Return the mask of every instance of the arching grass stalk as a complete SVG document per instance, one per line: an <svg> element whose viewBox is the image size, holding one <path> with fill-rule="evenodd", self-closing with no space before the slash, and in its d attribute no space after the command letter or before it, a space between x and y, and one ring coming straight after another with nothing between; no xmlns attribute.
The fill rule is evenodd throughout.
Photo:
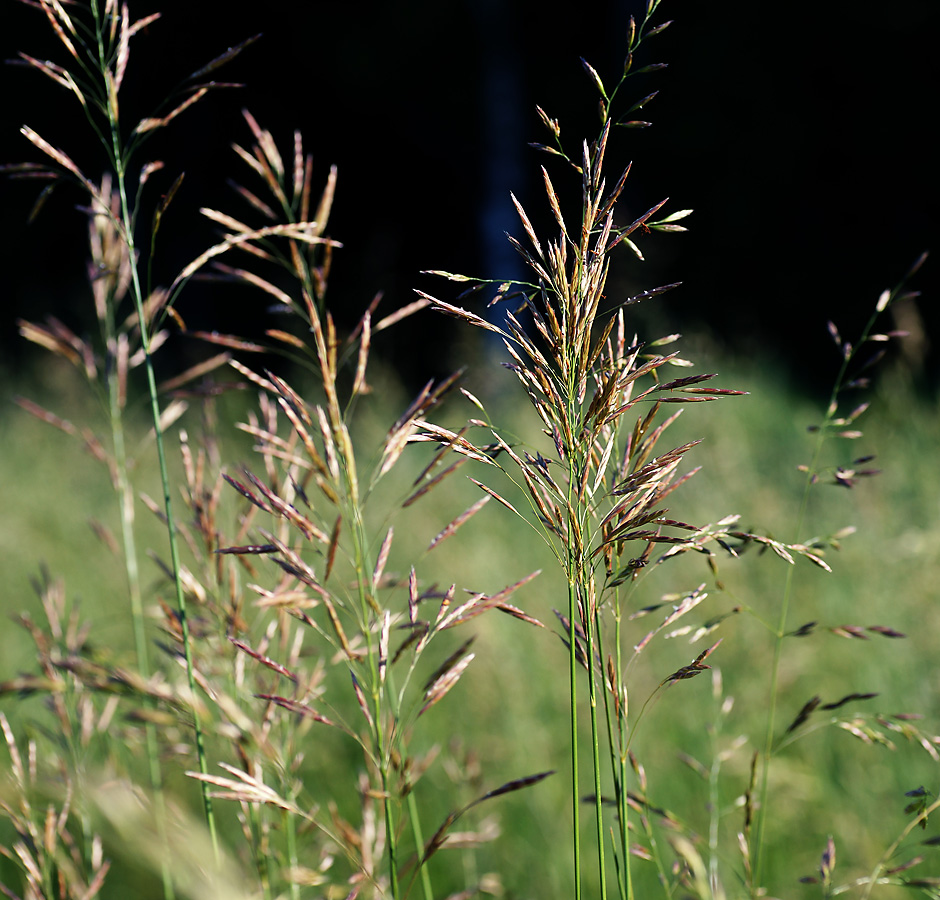
<svg viewBox="0 0 940 900"><path fill-rule="evenodd" d="M882 314L897 300L917 296L904 290L906 285L925 261L927 254L923 253L914 263L896 286L881 293L869 318L856 342L843 341L835 325L829 322L830 333L840 353L841 362L821 424L814 427L816 434L811 462L804 469L806 476L796 524L796 535L802 535L805 526L811 492L825 474L821 464L823 449L832 438L857 438L862 434L853 428L855 421L868 407L868 403L862 403L846 414L840 414L844 393L850 389L867 387L868 379L861 374L878 363L885 351L876 348L897 335L875 333L875 326ZM767 727L761 753L760 798L751 854L754 863L751 895L756 898L761 890L764 840L769 813L769 770L775 747L776 720L779 674L783 646L788 630L789 613L793 592L793 566L788 566L775 633L769 690ZM863 470L858 472L837 467L831 474L831 483L852 487L854 478L872 473ZM862 350L870 355L859 363L859 356Z"/></svg>

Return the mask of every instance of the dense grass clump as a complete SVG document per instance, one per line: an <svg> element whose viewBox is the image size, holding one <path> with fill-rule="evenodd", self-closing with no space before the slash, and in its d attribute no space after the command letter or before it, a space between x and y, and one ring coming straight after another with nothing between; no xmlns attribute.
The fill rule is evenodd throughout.
<svg viewBox="0 0 940 900"><path fill-rule="evenodd" d="M642 244L679 230L690 212L658 203L639 216L620 216L633 165L615 167L620 141L655 95L629 96L650 42L671 23L657 22L658 0L628 30L624 67L612 82L582 60L600 116L597 134L575 143L543 109L545 216L517 207L523 239L509 238L529 272L521 282L428 270L464 290L447 300L424 292L398 311L364 302L357 324L343 333L329 307L332 258L343 246L330 230L337 169L317 184L302 134L280 143L249 111L231 162L241 168L234 210L202 209L220 234L166 285L151 283L158 236L181 180L162 182L152 216L142 216L163 165L145 156L147 142L219 87L212 74L246 46L234 47L195 71L160 113L131 124L121 120L120 90L139 34L156 16L134 21L126 5L38 2L62 45L62 63L22 57L79 101L100 144L106 175L89 178L63 149L23 126L39 161L6 167L11 173L78 190L88 218L89 291L98 333L84 336L59 319L19 323L21 335L55 355L40 384L25 385L2 429L10 601L20 631L4 635L0 719L10 771L0 790L0 882L7 897L391 897L788 896L798 889L862 896L910 887L940 897L940 838L934 832L940 742L928 599L936 557L936 413L906 385L903 354L871 380L884 348L903 336L886 318L914 298L906 286L924 260L875 300L862 333L847 340L833 323L833 384L820 408L779 387L782 376L737 364L719 387L678 349L681 336L635 334L630 308L679 286L672 282L620 300L609 295L609 273L642 261ZM374 356L390 329L434 310L488 333L505 350L505 383L489 397L472 371L429 382L412 398ZM186 329L185 286L202 275L251 287L285 314L283 326L244 336ZM158 384L156 359L180 332L203 341L207 358ZM879 479L870 444L898 475Z"/></svg>

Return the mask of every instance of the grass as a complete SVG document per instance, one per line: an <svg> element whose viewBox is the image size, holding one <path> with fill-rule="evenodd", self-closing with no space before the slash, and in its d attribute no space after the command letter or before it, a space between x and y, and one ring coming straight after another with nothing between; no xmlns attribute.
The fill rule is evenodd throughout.
<svg viewBox="0 0 940 900"><path fill-rule="evenodd" d="M940 543L933 512L935 476L928 451L936 439L937 409L887 373L880 383L866 431L867 443L880 449L885 474L852 492L831 488L822 508L832 529L853 522L860 528L831 560L835 574L822 578L807 567L803 596L808 621L825 610L829 622L888 622L909 635L903 645L830 638L823 647L805 644L789 662L787 686L793 713L816 692L834 698L857 686L880 693L872 711L919 711L929 723L938 717L936 674L929 663L937 620L929 602ZM898 830L903 825L904 792L934 779L935 765L923 752L901 740L894 754L864 745L845 732L821 731L780 762L777 810L780 821L781 864L768 882L794 886L794 876L814 875L820 849L830 831L847 837L839 846L841 865L854 872L883 849L886 817ZM99 543L85 523L89 512L114 525L105 472L88 457L80 478L55 480L42 473L63 473L62 459L81 465L66 435L56 436L30 417L8 415L2 458L13 472L25 470L24 448L42 448L37 477L22 485L32 502L17 503L16 532L24 543L3 542L16 550L7 578L14 589L8 610L36 609L28 583L42 559L64 574L69 595L79 598L94 635L127 655L132 647L128 622L113 613L123 592L120 576L104 587L83 561L98 552ZM738 370L732 361L728 381L748 389L750 395L682 427L704 439L698 453L704 476L690 483L682 502L691 517L736 510L752 526L789 520L798 499L798 464L807 449L806 424L813 421L818 404L785 390L773 373ZM547 631L523 643L513 622L480 620L476 659L454 696L460 707L460 744L476 753L481 770L506 781L529 760L547 768L563 766L566 748L557 723L559 695L564 689L563 646ZM497 811L503 836L476 851L479 872L498 871L519 897L564 894L570 876L564 860L547 866L544 848L565 840L563 785L551 779L535 790L506 798ZM702 679L687 686L696 690L694 706L677 714L660 703L637 750L641 759L659 758L657 768L647 761L658 802L690 818L706 834L706 783L679 759L680 752L708 762L710 751L701 709L711 704L711 686ZM467 526L460 546L441 545L439 567L465 583L491 589L541 565L547 569L526 607L534 616L548 616L553 600L544 552L512 538L515 527L498 514ZM720 665L726 693L735 697L733 717L725 727L729 742L759 725L765 685L755 678L751 649L766 639L758 627L738 616L723 643ZM780 585L780 562L766 555L721 565L721 576L733 598L765 598L768 605ZM725 764L724 801L731 805L747 780L748 747ZM428 520L442 521L474 500L472 489L451 500L431 493ZM30 668L29 650L9 627L3 653L9 673ZM435 526L427 520L415 527L411 544L401 549L405 559L421 554ZM428 740L446 745L455 737L451 717L442 716ZM355 778L356 761L339 752L330 764L346 778ZM456 789L449 775L436 772L432 794L449 796ZM6 703L7 715L24 722L39 714L34 700L20 715ZM78 420L94 416L95 409L76 396L72 401ZM703 564L690 559L688 582L705 577ZM681 663L683 648L674 640L668 664ZM872 659L861 685L856 672L863 655ZM904 420L905 446L893 446L899 420ZM309 749L318 762L329 763L318 742ZM231 398L234 409L221 416L234 421L243 400ZM145 584L154 584L158 573L145 565ZM247 458L247 448L241 444L232 457ZM754 454L753 441L769 449ZM885 557L902 562L887 567Z"/></svg>
<svg viewBox="0 0 940 900"><path fill-rule="evenodd" d="M328 306L335 174L316 185L301 135L282 145L248 112L232 163L242 168L235 211L203 210L221 231L166 288L148 282L160 228L178 183L169 178L153 208L147 198L159 169L140 167L142 145L211 93L204 79L240 51L237 47L200 68L158 115L128 125L116 101L139 29L124 6L39 4L61 41L64 64L26 59L82 103L112 173L95 183L60 149L25 127L40 161L8 170L80 192L89 211L92 298L100 334L80 337L60 322L20 323L21 333L59 360L3 432L5 477L22 495L4 526L21 567L7 573L19 599L39 559L49 562L0 686L10 776L0 794L5 815L0 876L8 896L318 897L621 896L759 897L798 890L866 896L916 888L937 897L937 716L928 599L938 546L934 517L936 413L905 384L903 355L874 382L872 412L843 397L869 346L892 343L870 330L889 307L913 301L904 285L872 302L873 320L850 345L834 330L833 402L810 405L781 390L773 373L742 369L716 387L665 340L632 338L629 307L676 287L664 284L609 309L605 280L658 232L679 231L689 211L654 208L631 222L615 217L631 169L612 169L621 133L652 98L627 97L650 40L664 31L655 0L627 37L628 63L612 83L583 62L601 116L598 134L580 144L543 110L547 230L517 204L531 281L516 284L438 272L469 291L448 300L425 294L399 313L368 304L351 334L338 333ZM392 326L430 307L499 337L520 398L488 397L472 381L446 380L407 398L372 357ZM292 315L285 328L246 337L203 333L212 357L158 387L152 362L167 335L186 330L185 285L205 272L253 287ZM889 467L904 478L869 478L854 446L870 443L900 455L899 430L914 447ZM264 350L293 363L284 378L268 371ZM513 312L486 320L481 296ZM18 471L50 474L20 486Z"/></svg>

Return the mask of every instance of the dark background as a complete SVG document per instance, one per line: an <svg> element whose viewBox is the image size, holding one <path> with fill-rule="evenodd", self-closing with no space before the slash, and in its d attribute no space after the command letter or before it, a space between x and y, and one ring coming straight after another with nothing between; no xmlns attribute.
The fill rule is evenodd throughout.
<svg viewBox="0 0 940 900"><path fill-rule="evenodd" d="M132 19L160 9L164 17L132 40L130 69L122 93L122 115L128 124L148 115L185 76L243 39L261 31L264 37L213 77L247 85L207 97L147 146L146 156L167 162L151 193L155 197L184 169L185 183L167 218L155 278L165 284L216 237L196 210L207 205L249 216L225 181L246 174L228 145L252 142L239 110L246 106L288 153L295 126L302 130L321 182L333 162L340 168L330 235L344 242L331 279L330 305L350 323L380 289L386 312L412 299L415 286L452 299L452 286L418 273L430 268L501 277L523 274L501 233L522 234L508 197L512 189L536 219L545 207L537 165L545 161L558 188L570 181L563 164L525 146L547 137L535 113L536 102L561 121L563 140L570 149L597 133L596 96L577 59L582 55L613 85L623 63L627 19L640 3L467 0L372 3L273 0L257 5L197 0L186 3L133 2ZM641 333L706 332L718 351L758 359L780 358L808 384L830 376L835 357L824 324L832 317L849 336L866 320L881 289L893 285L922 250L936 248L936 52L940 7L934 0L895 0L890 6L857 0L834 0L804 5L664 1L656 20L676 23L644 45L638 64L668 62L669 69L627 82L630 102L658 88L662 92L639 116L655 123L644 131L621 131L609 157L609 179L631 158L635 163L625 198L625 221L669 195L666 211L694 207L689 234L645 236L643 265L626 252L607 290L612 301L665 282L682 281L684 287L636 307ZM3 180L0 184L0 294L3 304L0 352L10 371L37 357L16 335L15 320L56 314L77 327L91 327L80 194L62 189L28 228L25 219L38 190L36 183ZM37 72L11 65L0 67L0 162L39 161L41 156L17 131L24 122L71 155L91 177L100 177L102 161L75 98ZM424 312L378 348L413 382L451 370L467 335L453 321ZM189 326L256 334L273 323L261 300L224 285L203 284L186 289L179 306ZM0 58L13 58L18 50L65 64L67 56L40 12L13 0L0 0ZM938 333L935 262L929 261L913 285L926 294L920 305L926 335ZM923 383L936 384L937 356L931 352ZM197 352L180 338L178 353Z"/></svg>

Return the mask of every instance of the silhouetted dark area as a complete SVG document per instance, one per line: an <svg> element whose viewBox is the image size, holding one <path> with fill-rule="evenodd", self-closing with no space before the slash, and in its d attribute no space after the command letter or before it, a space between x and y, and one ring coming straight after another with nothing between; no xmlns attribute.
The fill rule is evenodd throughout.
<svg viewBox="0 0 940 900"><path fill-rule="evenodd" d="M526 142L546 140L535 104L561 120L563 140L572 152L598 129L595 90L578 63L582 55L613 85L623 64L625 27L636 2L548 3L525 0L406 0L391 4L270 2L237 7L218 0L165 4L131 2L135 20L160 9L164 16L133 39L121 114L127 124L149 114L182 79L221 52L258 32L264 36L213 77L245 84L204 99L146 146L145 158L166 162L149 189L154 200L185 169L184 186L168 213L156 261L155 282L166 283L217 236L197 210L204 205L251 216L226 179L243 180L246 171L229 146L252 141L239 110L247 107L289 153L294 128L300 128L322 180L336 162L340 179L328 234L344 242L331 277L330 303L341 319L351 324L379 290L385 312L410 301L415 286L452 298L453 286L418 273L431 268L498 277L523 274L501 232L522 233L508 195L513 190L534 219L545 220L539 164L547 164L557 187L575 198L579 187L562 162L536 153ZM661 93L641 114L653 127L616 133L607 169L611 179L633 159L624 220L669 196L664 212L694 207L687 234L638 236L648 261L639 264L625 249L622 266L608 284L611 303L665 282L683 281L682 288L635 308L644 336L707 330L721 349L740 355L785 356L808 377L835 357L824 323L831 317L850 335L865 321L881 289L893 285L923 249L940 250L937 238L936 148L932 132L936 34L940 33L940 6L933 0L899 0L890 6L845 0L785 9L733 0L719 4L664 1L658 18L676 23L644 45L638 65L665 61L670 67L627 84L629 102L657 89ZM25 225L39 186L32 181L0 182L3 320L0 351L13 365L32 352L16 335L14 320L56 314L73 325L91 327L85 268L83 199L76 190L58 189L35 222ZM34 70L9 64L0 70L0 162L39 161L40 153L17 132L24 122L71 155L92 177L100 177L103 159L74 97ZM423 312L377 348L412 381L449 371L466 332L447 319ZM254 334L275 324L261 297L223 284L193 283L178 306L189 327ZM0 55L14 59L18 50L65 64L67 55L39 10L4 0ZM926 334L938 334L936 262L929 261L913 286L926 294L921 309Z"/></svg>

